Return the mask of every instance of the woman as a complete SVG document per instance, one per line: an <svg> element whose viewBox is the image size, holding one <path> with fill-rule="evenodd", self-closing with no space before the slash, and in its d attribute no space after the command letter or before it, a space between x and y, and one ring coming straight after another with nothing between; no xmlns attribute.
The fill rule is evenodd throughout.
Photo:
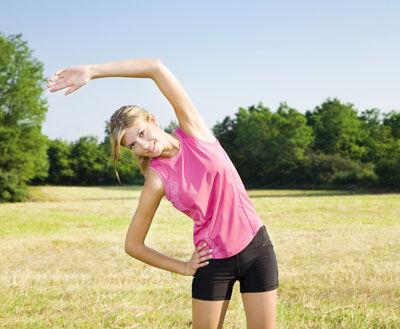
<svg viewBox="0 0 400 329"><path fill-rule="evenodd" d="M49 80L48 88L53 92L67 88L65 95L70 94L93 79L108 77L131 77L152 79L171 104L177 116L179 127L171 135L158 126L155 116L135 105L122 106L111 116L109 127L114 168L118 159L121 145L130 149L140 162L140 169L145 178L138 205L126 235L125 248L127 254L152 266L184 275L192 276L192 312L193 328L222 328L224 319L235 281L239 280L241 294L248 328L275 328L278 279L278 269L273 246L261 219L256 213L237 171L224 150L194 106L179 81L160 60L146 59L137 59L92 65L82 65L61 69ZM163 196L169 200L173 206L193 219L194 223L193 241L195 248L189 261L182 261L169 257L146 246L144 242L153 218Z"/></svg>

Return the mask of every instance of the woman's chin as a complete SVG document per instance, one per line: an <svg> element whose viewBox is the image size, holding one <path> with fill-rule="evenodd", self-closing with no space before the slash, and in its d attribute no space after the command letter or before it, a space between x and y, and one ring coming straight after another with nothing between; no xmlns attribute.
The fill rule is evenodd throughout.
<svg viewBox="0 0 400 329"><path fill-rule="evenodd" d="M146 156L154 158L159 156L160 155L158 151L156 150L153 152L152 152Z"/></svg>

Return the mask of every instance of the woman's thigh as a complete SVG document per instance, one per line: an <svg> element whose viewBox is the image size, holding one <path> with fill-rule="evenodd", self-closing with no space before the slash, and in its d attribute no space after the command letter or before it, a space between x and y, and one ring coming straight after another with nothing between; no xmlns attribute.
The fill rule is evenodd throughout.
<svg viewBox="0 0 400 329"><path fill-rule="evenodd" d="M205 266L198 268L192 279L192 298L209 301L218 301L231 299L234 284L236 280L236 263L235 256L223 259L209 259L209 264Z"/></svg>
<svg viewBox="0 0 400 329"><path fill-rule="evenodd" d="M277 293L277 289L263 292L256 292L242 293L242 299L246 317L247 324L247 328L252 329L274 329L276 324L276 315Z"/></svg>
<svg viewBox="0 0 400 329"><path fill-rule="evenodd" d="M273 245L264 226L259 233L253 243L240 254L238 255L239 259L240 273L240 289L247 322L247 328L252 329L268 329L275 328L276 307L277 299L277 289L279 285L278 268L277 261Z"/></svg>
<svg viewBox="0 0 400 329"><path fill-rule="evenodd" d="M229 300L221 300L215 301L203 300L192 298L192 329L218 329L222 328L226 312L229 304Z"/></svg>
<svg viewBox="0 0 400 329"><path fill-rule="evenodd" d="M222 259L209 259L209 264L205 266L198 268L196 272L193 276L192 285L192 293L193 329L212 329L222 328L224 319L232 293L235 280L235 269L236 261L234 257Z"/></svg>
<svg viewBox="0 0 400 329"><path fill-rule="evenodd" d="M238 254L238 258L240 277L240 293L261 292L275 290L279 285L278 265L274 248L266 230L265 226L263 226L254 239L251 244Z"/></svg>

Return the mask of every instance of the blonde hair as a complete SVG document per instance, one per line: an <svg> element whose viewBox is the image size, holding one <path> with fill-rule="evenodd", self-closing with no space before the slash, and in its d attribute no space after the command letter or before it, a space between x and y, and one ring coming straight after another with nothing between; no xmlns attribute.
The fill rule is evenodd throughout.
<svg viewBox="0 0 400 329"><path fill-rule="evenodd" d="M108 128L111 147L111 157L113 166L120 185L121 183L116 167L117 162L120 158L120 148L122 140L125 135L125 129L130 127L141 121L148 121L153 115L151 114L143 108L135 105L125 105L120 108L113 113L108 124ZM135 154L139 162L139 168L142 175L145 176L147 175L148 169L150 163L151 157L139 156Z"/></svg>

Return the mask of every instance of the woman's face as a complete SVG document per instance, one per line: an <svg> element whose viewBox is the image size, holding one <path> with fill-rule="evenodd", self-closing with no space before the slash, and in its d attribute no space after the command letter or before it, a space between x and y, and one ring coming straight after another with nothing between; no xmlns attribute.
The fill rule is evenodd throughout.
<svg viewBox="0 0 400 329"><path fill-rule="evenodd" d="M164 139L163 134L163 130L156 125L154 119L150 119L150 122L145 121L141 121L130 127L125 129L125 134L123 140L123 145L133 151L136 155L150 157L158 157L162 153L163 149Z"/></svg>

